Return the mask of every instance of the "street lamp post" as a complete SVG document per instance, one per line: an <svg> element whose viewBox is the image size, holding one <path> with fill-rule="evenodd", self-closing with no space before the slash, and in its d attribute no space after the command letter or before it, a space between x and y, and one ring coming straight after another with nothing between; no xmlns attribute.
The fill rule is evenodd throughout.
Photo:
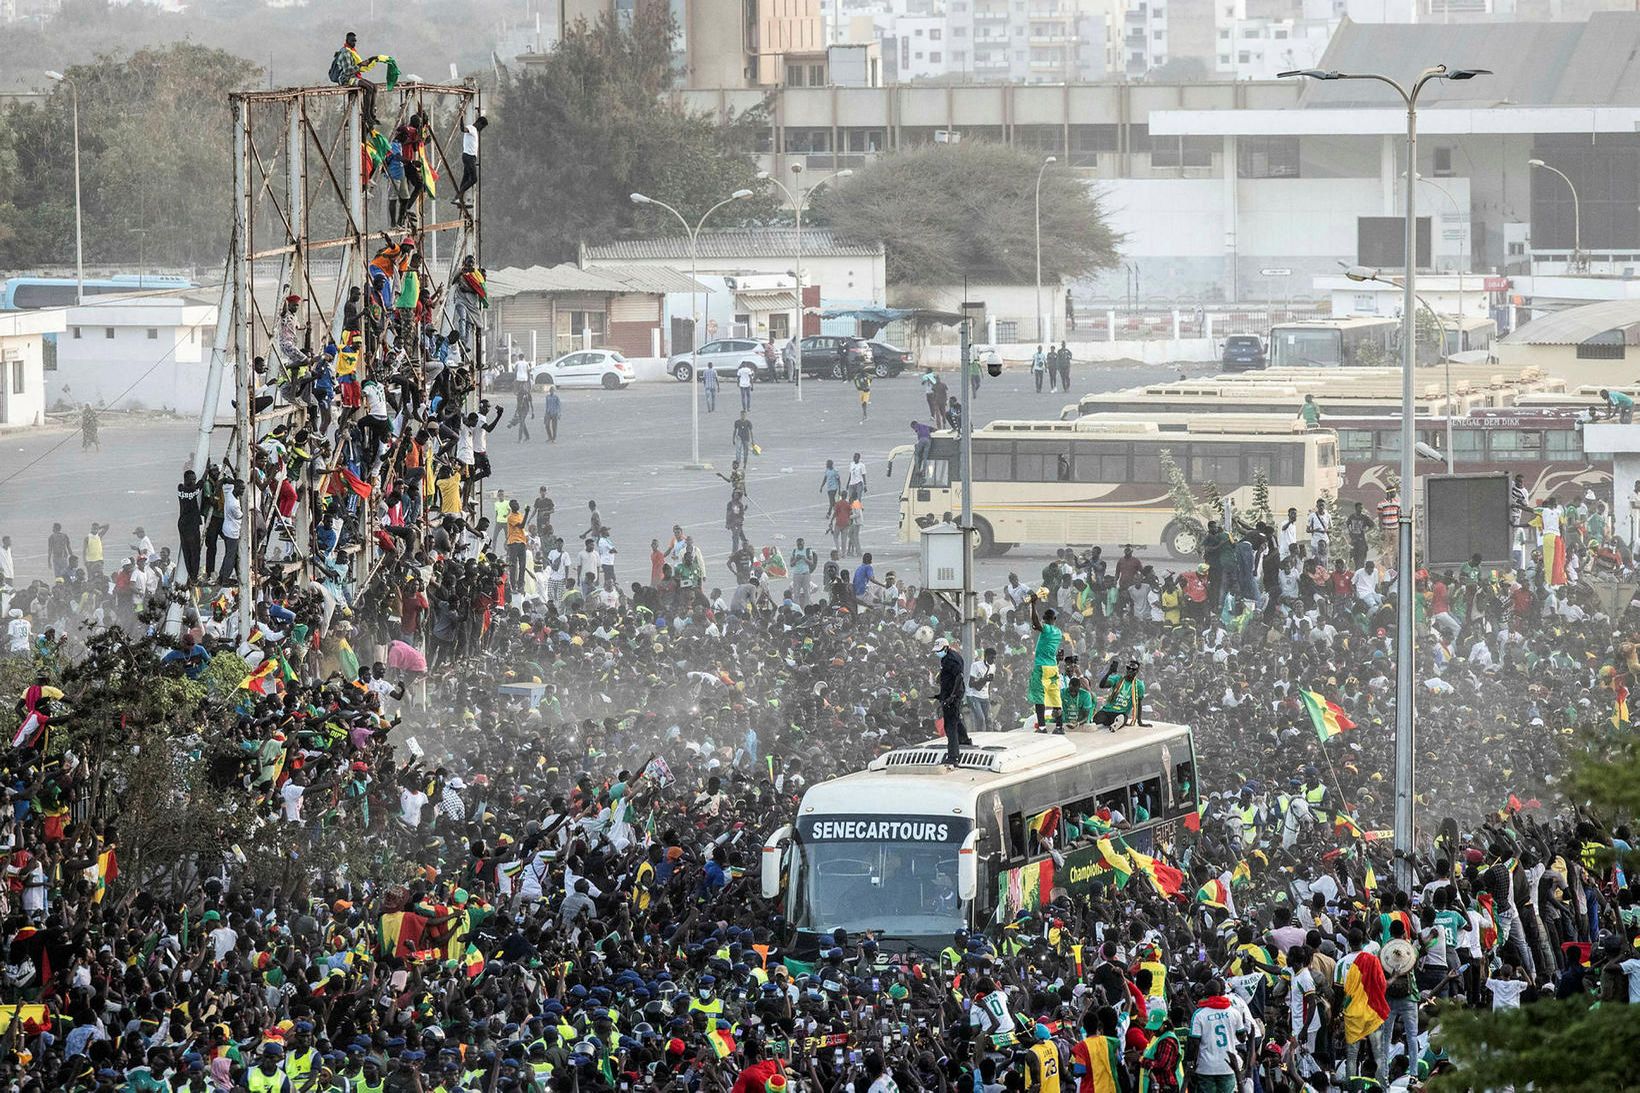
<svg viewBox="0 0 1640 1093"><path fill-rule="evenodd" d="M1394 839L1396 884L1403 891L1409 890L1412 883L1414 750L1414 650L1413 646L1414 560L1412 516L1415 511L1415 449L1416 231L1415 203L1416 186L1406 186L1403 321L1403 363L1401 453L1402 516L1399 527L1397 590L1395 786ZM1416 173L1416 105L1422 90L1434 80L1469 80L1490 71L1476 68L1451 69L1439 64L1421 72L1409 88L1383 74L1311 69L1282 72L1279 76L1329 80L1373 80L1392 87L1406 106L1406 152L1408 177Z"/></svg>
<svg viewBox="0 0 1640 1093"><path fill-rule="evenodd" d="M80 150L78 119L78 94L77 83L61 72L49 70L44 73L49 79L69 86L72 99L72 128L75 194L76 305L84 305L83 225L81 185Z"/></svg>
<svg viewBox="0 0 1640 1093"><path fill-rule="evenodd" d="M1437 327L1440 335L1440 358L1445 367L1446 406L1445 421L1445 458L1448 474L1454 473L1453 420L1455 406L1450 371L1451 359L1445 348L1447 329L1440 316L1421 295L1414 294L1417 302L1431 318ZM1345 265L1345 277L1354 282L1375 282L1399 288L1400 284L1368 267ZM1463 317L1459 314L1459 330L1461 335Z"/></svg>
<svg viewBox="0 0 1640 1093"><path fill-rule="evenodd" d="M709 465L702 461L700 449L700 436L698 378L697 366L701 327L698 294L698 235L712 213L733 201L751 196L753 191L741 188L709 208L692 227L678 210L666 203L639 193L629 194L630 200L636 205L653 205L669 212L682 224L689 237L692 287L691 292L693 346L689 379L691 411L692 456L685 469L709 469Z"/></svg>
<svg viewBox="0 0 1640 1093"><path fill-rule="evenodd" d="M1037 340L1039 344L1043 341L1044 335L1043 313L1041 303L1041 239L1040 216L1040 192L1043 177L1048 166L1057 162L1057 157L1050 155L1045 158L1039 169L1035 184L1034 201L1035 267L1035 297ZM1051 342L1051 328L1046 334Z"/></svg>
<svg viewBox="0 0 1640 1093"><path fill-rule="evenodd" d="M1533 158L1528 161L1530 166L1549 171L1561 178L1567 185L1573 201L1574 217L1574 243L1571 267L1576 270L1581 268L1582 262L1580 223L1580 207L1579 196L1574 183L1565 173L1538 158Z"/></svg>
<svg viewBox="0 0 1640 1093"><path fill-rule="evenodd" d="M836 179L853 176L853 169L842 169L805 190L800 187L796 190L790 189L767 171L759 171L755 178L771 183L780 190L794 209L796 238L794 275L796 290L795 330L792 336L796 346L796 400L803 401L802 387L803 293L802 264L802 213L812 195L821 187ZM789 168L795 176L801 176L803 164L795 163ZM794 178L794 186L799 185Z"/></svg>

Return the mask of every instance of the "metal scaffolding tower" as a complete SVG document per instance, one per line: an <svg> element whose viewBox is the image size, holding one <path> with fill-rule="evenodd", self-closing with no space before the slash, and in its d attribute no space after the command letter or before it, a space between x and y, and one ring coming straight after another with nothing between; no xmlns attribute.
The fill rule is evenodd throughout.
<svg viewBox="0 0 1640 1093"><path fill-rule="evenodd" d="M234 217L229 271L224 287L193 464L201 474L214 455L228 476L246 482L238 561L240 634L247 634L258 585L265 578L266 542L276 531L293 541L293 561L278 563L312 577L312 539L325 473L306 462L292 481L299 499L290 520L273 513L255 483L258 445L279 423L303 417L303 407L280 396L275 348L280 307L287 294L302 296L295 318L307 353L318 354L329 338L340 342L350 288L360 287L368 300L372 234L414 235L430 280L448 286L465 257L480 258L482 188L469 190L464 208L418 192L410 226L396 227L389 216L392 184L369 155L374 138L387 138L414 114L422 114L425 164L447 196L461 177L463 128L481 112L480 92L472 80L456 85L413 83L375 92L376 124L365 115L365 92L359 87L331 86L232 93ZM345 569L350 598L364 592L373 572L378 503L362 498L356 552ZM234 421L219 427L216 420L224 377L232 375ZM480 330L467 366L482 376L484 336ZM361 355L360 382L371 365ZM213 444L215 432L226 432L226 442ZM421 347L409 346L414 361Z"/></svg>

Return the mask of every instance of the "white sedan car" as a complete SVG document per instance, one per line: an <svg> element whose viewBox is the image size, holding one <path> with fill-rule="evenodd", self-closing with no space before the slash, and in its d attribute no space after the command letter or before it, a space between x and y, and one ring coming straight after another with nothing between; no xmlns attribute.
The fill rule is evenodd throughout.
<svg viewBox="0 0 1640 1093"><path fill-rule="evenodd" d="M549 385L567 387L601 387L611 390L624 389L633 382L635 375L633 367L620 352L606 349L597 349L571 352L545 364L536 365L531 372L532 384L539 388Z"/></svg>

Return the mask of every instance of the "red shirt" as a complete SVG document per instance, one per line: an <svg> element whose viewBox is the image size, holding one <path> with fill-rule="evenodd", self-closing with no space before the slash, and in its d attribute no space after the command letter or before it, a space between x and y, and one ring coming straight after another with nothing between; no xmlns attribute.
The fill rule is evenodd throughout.
<svg viewBox="0 0 1640 1093"><path fill-rule="evenodd" d="M850 501L841 498L834 504L833 523L834 528L846 528L850 521L852 511Z"/></svg>
<svg viewBox="0 0 1640 1093"><path fill-rule="evenodd" d="M762 1093L769 1078L781 1072L778 1060L763 1060L747 1067L739 1076L731 1089L731 1093Z"/></svg>

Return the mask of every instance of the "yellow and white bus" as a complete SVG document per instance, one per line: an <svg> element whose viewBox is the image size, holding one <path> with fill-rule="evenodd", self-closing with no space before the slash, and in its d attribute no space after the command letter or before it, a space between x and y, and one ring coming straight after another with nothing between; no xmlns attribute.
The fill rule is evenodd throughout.
<svg viewBox="0 0 1640 1093"><path fill-rule="evenodd" d="M973 437L976 549L983 555L998 554L1017 544L1165 546L1176 559L1197 555L1197 535L1177 519L1162 456L1166 451L1199 497L1211 481L1241 511L1251 508L1258 472L1268 481L1271 511L1280 515L1289 507L1308 510L1319 495L1335 495L1339 485L1338 442L1331 430L1305 431L1297 418L1268 415L1150 415L1143 417L1099 413L1071 421L996 421L976 430ZM917 466L908 447L897 448L892 456L909 464L902 488L900 530L903 541L916 541L921 529L961 510L960 439L952 432L933 436L925 461Z"/></svg>

